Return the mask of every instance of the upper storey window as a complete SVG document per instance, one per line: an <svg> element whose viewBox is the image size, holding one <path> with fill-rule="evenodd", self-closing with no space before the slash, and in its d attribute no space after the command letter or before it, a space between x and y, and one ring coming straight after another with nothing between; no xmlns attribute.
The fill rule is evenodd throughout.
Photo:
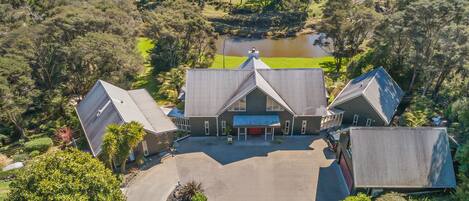
<svg viewBox="0 0 469 201"><path fill-rule="evenodd" d="M267 97L266 107L266 111L284 111L284 108L272 99L269 97Z"/></svg>
<svg viewBox="0 0 469 201"><path fill-rule="evenodd" d="M230 107L229 111L242 112L246 111L246 97L244 97L242 98L236 102Z"/></svg>

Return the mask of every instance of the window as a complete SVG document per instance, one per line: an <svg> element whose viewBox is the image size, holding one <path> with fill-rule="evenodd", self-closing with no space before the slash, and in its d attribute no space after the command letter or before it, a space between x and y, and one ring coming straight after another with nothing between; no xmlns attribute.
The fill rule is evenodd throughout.
<svg viewBox="0 0 469 201"><path fill-rule="evenodd" d="M353 126L357 126L358 124L359 115L355 114L353 118L352 126L353 124Z"/></svg>
<svg viewBox="0 0 469 201"><path fill-rule="evenodd" d="M290 122L291 121L287 120L285 122L284 134L286 135L289 134L290 128Z"/></svg>
<svg viewBox="0 0 469 201"><path fill-rule="evenodd" d="M233 111L237 112L239 111L243 112L246 111L246 97L244 97L242 98L236 102L230 107L229 111Z"/></svg>
<svg viewBox="0 0 469 201"><path fill-rule="evenodd" d="M226 122L227 121L223 120L221 122L222 131L222 135L226 135Z"/></svg>
<svg viewBox="0 0 469 201"><path fill-rule="evenodd" d="M369 117L366 121L366 126L369 127L370 127L372 123L372 119L369 119Z"/></svg>
<svg viewBox="0 0 469 201"><path fill-rule="evenodd" d="M266 107L266 111L284 111L284 108L276 102L271 98L267 96Z"/></svg>
<svg viewBox="0 0 469 201"><path fill-rule="evenodd" d="M205 135L210 135L209 125L209 121L205 121L204 123L205 129Z"/></svg>
<svg viewBox="0 0 469 201"><path fill-rule="evenodd" d="M239 134L241 134L245 135L247 133L247 129L245 128L239 128Z"/></svg>
<svg viewBox="0 0 469 201"><path fill-rule="evenodd" d="M149 155L147 143L144 139L142 142L142 144L144 156L148 156Z"/></svg>
<svg viewBox="0 0 469 201"><path fill-rule="evenodd" d="M269 127L265 128L265 134L273 134L273 128Z"/></svg>
<svg viewBox="0 0 469 201"><path fill-rule="evenodd" d="M306 132L307 125L307 121L305 120L302 121L301 134L305 134Z"/></svg>

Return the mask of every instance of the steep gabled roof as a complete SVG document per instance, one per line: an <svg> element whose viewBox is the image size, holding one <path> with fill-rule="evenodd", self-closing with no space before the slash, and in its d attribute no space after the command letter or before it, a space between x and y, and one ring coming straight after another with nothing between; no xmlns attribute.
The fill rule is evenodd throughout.
<svg viewBox="0 0 469 201"><path fill-rule="evenodd" d="M245 70L262 69L270 69L270 67L261 60L254 56L251 56L244 62L239 66L239 69Z"/></svg>
<svg viewBox="0 0 469 201"><path fill-rule="evenodd" d="M399 104L404 94L402 90L387 72L381 66L350 81L330 105L330 107L340 107L340 105L359 96L363 96L386 123L390 123Z"/></svg>
<svg viewBox="0 0 469 201"><path fill-rule="evenodd" d="M186 85L185 117L214 117L226 110L229 106L255 89L259 89L269 96L288 111L295 115L306 116L323 116L326 112L327 101L325 95L325 90L323 73L322 69L272 69L238 70L227 70L206 69L202 70L189 70L187 74Z"/></svg>
<svg viewBox="0 0 469 201"><path fill-rule="evenodd" d="M127 91L99 79L82 101L77 105L76 110L92 152L94 156L98 155L101 150L102 139L104 135L107 125L114 123L119 124L135 121L141 123L146 131L154 134L158 134L175 130L178 128L164 114L146 90L143 89Z"/></svg>
<svg viewBox="0 0 469 201"><path fill-rule="evenodd" d="M355 186L359 188L371 188L375 187L380 188L455 188L455 178L446 130L445 128L429 128L379 127L351 127L350 131L352 162Z"/></svg>
<svg viewBox="0 0 469 201"><path fill-rule="evenodd" d="M265 80L257 71L252 71L251 75L250 75L240 87L233 95L224 105L223 108L216 114L219 115L221 114L225 111L233 104L240 99L244 97L254 90L255 89L259 89L289 112L293 114L294 113L292 110L280 96Z"/></svg>

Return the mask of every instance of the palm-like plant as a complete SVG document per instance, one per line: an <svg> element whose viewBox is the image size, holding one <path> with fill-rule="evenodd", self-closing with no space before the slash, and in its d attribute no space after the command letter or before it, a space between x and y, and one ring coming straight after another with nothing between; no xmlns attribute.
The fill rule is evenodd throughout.
<svg viewBox="0 0 469 201"><path fill-rule="evenodd" d="M202 184L198 182L192 181L191 181L187 183L180 188L178 194L179 199L183 201L191 201L192 197L196 195L198 193L203 193L203 191Z"/></svg>

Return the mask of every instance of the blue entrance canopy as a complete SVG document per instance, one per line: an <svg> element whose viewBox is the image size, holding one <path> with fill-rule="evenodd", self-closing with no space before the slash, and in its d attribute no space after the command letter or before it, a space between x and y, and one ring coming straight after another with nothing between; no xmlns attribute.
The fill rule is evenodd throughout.
<svg viewBox="0 0 469 201"><path fill-rule="evenodd" d="M234 115L233 120L233 127L280 127L279 115Z"/></svg>

